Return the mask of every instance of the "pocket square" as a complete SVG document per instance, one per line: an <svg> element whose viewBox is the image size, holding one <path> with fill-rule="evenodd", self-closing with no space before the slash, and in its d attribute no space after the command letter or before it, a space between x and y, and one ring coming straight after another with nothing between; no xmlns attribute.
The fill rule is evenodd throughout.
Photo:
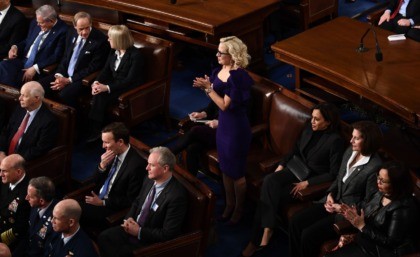
<svg viewBox="0 0 420 257"><path fill-rule="evenodd" d="M90 51L86 51L85 54L91 54L91 52Z"/></svg>

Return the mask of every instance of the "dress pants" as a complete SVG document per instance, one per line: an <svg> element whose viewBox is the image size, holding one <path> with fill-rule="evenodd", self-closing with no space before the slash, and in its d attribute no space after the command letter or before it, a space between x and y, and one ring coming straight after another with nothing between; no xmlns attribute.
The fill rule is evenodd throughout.
<svg viewBox="0 0 420 257"><path fill-rule="evenodd" d="M106 219L109 215L111 215L117 211L112 210L109 208L102 206L96 206L82 202L81 201L82 214L80 222L82 227L94 227L99 229L102 230L106 229L108 227L108 223Z"/></svg>
<svg viewBox="0 0 420 257"><path fill-rule="evenodd" d="M203 156L207 150L211 149L216 147L216 129L211 128L205 125L199 125L192 128L183 136L179 139L171 150L175 155L186 149L187 154L186 161L187 169L191 174L195 176L197 174L200 167L200 161Z"/></svg>
<svg viewBox="0 0 420 257"><path fill-rule="evenodd" d="M289 233L290 253L292 257L318 257L321 245L326 241L331 239L338 238L338 236L334 230L333 225L335 221L336 214L331 214L326 211L323 203L316 203L311 206L295 214L291 219L289 226Z"/></svg>
<svg viewBox="0 0 420 257"><path fill-rule="evenodd" d="M23 74L22 70L24 65L22 60L15 58L17 59L12 59L0 61L0 83L3 84L17 88L19 88L22 84L22 78Z"/></svg>
<svg viewBox="0 0 420 257"><path fill-rule="evenodd" d="M132 251L141 247L143 245L139 242L141 241L133 242L135 239L125 232L123 228L119 226L117 226L108 229L101 233L98 238L98 243L101 257L127 257L132 256Z"/></svg>
<svg viewBox="0 0 420 257"><path fill-rule="evenodd" d="M412 39L418 42L420 42L420 28L411 28L407 33L406 35L407 37Z"/></svg>
<svg viewBox="0 0 420 257"><path fill-rule="evenodd" d="M403 34L407 33L410 29L412 27L408 26L402 26L398 25L398 20L404 17L400 14L399 14L393 19L392 19L388 22L386 21L382 23L379 27L380 27L387 30L392 31L397 34Z"/></svg>

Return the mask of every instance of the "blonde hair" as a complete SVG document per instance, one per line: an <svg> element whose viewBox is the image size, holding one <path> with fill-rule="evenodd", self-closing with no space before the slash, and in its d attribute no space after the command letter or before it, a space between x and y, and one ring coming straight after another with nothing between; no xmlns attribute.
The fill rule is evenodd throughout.
<svg viewBox="0 0 420 257"><path fill-rule="evenodd" d="M248 53L247 51L247 47L240 39L235 36L231 36L229 37L221 38L220 40L220 44L226 46L228 54L229 53L230 54L233 61L236 66L243 68L247 67L249 63L249 61L251 57Z"/></svg>
<svg viewBox="0 0 420 257"><path fill-rule="evenodd" d="M111 26L108 32L108 36L112 41L114 46L116 50L121 50L121 49L125 50L134 45L134 40L131 33L128 28L124 25L114 25L112 26Z"/></svg>

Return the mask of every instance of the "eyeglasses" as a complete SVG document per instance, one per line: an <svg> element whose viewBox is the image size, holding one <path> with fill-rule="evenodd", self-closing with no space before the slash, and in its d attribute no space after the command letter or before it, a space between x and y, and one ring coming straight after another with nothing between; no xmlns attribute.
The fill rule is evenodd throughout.
<svg viewBox="0 0 420 257"><path fill-rule="evenodd" d="M379 182L381 184L390 184L391 182L390 181L386 181L378 175L377 176L377 182Z"/></svg>
<svg viewBox="0 0 420 257"><path fill-rule="evenodd" d="M223 52L217 51L216 56L229 55L231 55L229 53L225 53Z"/></svg>

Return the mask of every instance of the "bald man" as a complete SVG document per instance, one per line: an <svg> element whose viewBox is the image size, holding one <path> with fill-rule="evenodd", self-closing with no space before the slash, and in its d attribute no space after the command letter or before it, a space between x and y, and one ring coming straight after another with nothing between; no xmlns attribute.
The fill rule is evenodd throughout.
<svg viewBox="0 0 420 257"><path fill-rule="evenodd" d="M28 203L25 199L27 189L29 181L28 177L25 172L25 160L19 154L12 154L3 159L0 164L0 174L2 182L1 186L0 195L0 241L8 245L13 253L13 257L24 256L27 244L26 241L28 230L28 222L30 210L30 207Z"/></svg>
<svg viewBox="0 0 420 257"><path fill-rule="evenodd" d="M9 247L5 244L4 243L0 243L0 257L12 257Z"/></svg>
<svg viewBox="0 0 420 257"><path fill-rule="evenodd" d="M46 105L42 104L44 97L44 90L38 82L32 81L23 85L20 91L21 94L19 98L20 104L13 113L6 127L0 135L0 161L8 154L19 153L27 162L43 155L53 148L56 142L58 131L58 122Z"/></svg>
<svg viewBox="0 0 420 257"><path fill-rule="evenodd" d="M52 226L54 231L58 233L56 237L52 239L50 243L47 244L45 256L54 257L76 256L91 257L98 257L91 239L87 235L80 227L79 222L82 210L78 202L72 199L66 199L61 201L54 207L53 212Z"/></svg>

